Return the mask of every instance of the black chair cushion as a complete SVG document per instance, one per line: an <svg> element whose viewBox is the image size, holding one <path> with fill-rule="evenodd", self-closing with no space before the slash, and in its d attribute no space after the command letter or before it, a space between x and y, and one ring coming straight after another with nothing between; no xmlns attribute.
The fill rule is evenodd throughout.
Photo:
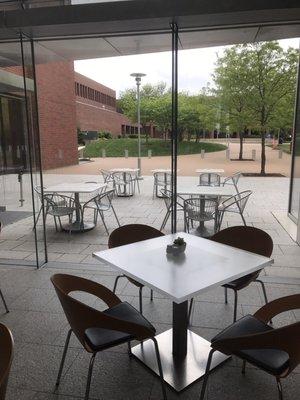
<svg viewBox="0 0 300 400"><path fill-rule="evenodd" d="M279 375L287 369L289 365L289 357L287 353L283 351L275 349L252 349L250 350L244 350L234 353L234 354L264 370L274 375ZM232 338L247 335L266 332L272 330L273 328L261 321L250 315L246 315L224 330L212 339L212 347L214 347L214 343L222 339Z"/></svg>
<svg viewBox="0 0 300 400"><path fill-rule="evenodd" d="M134 336L127 333L106 329L96 328L88 328L85 332L85 337L88 344L91 349L96 352L111 347L127 342L136 338ZM123 302L111 308L104 311L103 313L119 319L129 321L145 327L149 329L154 335L155 333L155 329L151 323L146 319L132 306L128 302Z"/></svg>

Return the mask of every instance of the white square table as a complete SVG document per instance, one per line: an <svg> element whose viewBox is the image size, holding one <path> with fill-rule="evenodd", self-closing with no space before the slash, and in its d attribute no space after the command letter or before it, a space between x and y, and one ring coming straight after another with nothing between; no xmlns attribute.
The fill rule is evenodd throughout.
<svg viewBox="0 0 300 400"><path fill-rule="evenodd" d="M128 173L134 175L133 182L138 184L138 191L139 189L139 185L138 180L143 179L137 175L139 175L139 168L129 168L123 167L125 168L120 167L122 168L115 168L109 169L109 171L112 175L115 173L122 173L123 175L123 182L126 182L126 173ZM118 190L117 192L117 196L120 197L129 197L133 196L135 189L134 191L132 186L132 194L129 190L129 193L128 193L126 184L123 184L124 191L121 194Z"/></svg>
<svg viewBox="0 0 300 400"><path fill-rule="evenodd" d="M139 282L162 294L173 302L173 328L160 334L156 338L159 345L165 381L177 391L181 391L204 375L210 346L209 342L188 329L188 301L201 293L261 269L272 263L271 259L182 232L161 237L118 247L92 254L98 259L105 262L119 271ZM156 359L152 341L148 340L132 348L133 355L158 374ZM172 243L177 236L183 237L187 244L186 251L182 255L175 257L166 254L166 245ZM215 353L212 364L212 369L229 358L222 353Z"/></svg>
<svg viewBox="0 0 300 400"><path fill-rule="evenodd" d="M96 224L90 223L85 223L82 221L81 214L80 199L79 197L80 193L90 193L98 192L107 186L106 184L98 183L87 182L79 183L66 183L68 182L50 186L49 186L43 190L44 194L55 193L61 194L74 193L75 211L76 217L75 221L71 224L71 228L68 226L63 228L68 231L75 232L81 232L88 231L94 228Z"/></svg>

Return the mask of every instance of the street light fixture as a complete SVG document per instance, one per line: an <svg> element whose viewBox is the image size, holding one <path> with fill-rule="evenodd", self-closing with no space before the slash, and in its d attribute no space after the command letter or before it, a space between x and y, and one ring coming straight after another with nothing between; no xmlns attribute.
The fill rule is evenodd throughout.
<svg viewBox="0 0 300 400"><path fill-rule="evenodd" d="M136 82L137 90L137 113L138 133L138 169L139 169L138 174L140 177L141 173L141 146L140 127L140 92L141 78L147 75L143 73L133 73L129 75L133 77L134 77Z"/></svg>

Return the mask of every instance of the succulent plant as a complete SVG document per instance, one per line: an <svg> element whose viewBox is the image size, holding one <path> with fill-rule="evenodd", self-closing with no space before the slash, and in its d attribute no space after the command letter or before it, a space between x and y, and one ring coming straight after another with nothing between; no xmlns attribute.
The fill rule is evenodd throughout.
<svg viewBox="0 0 300 400"><path fill-rule="evenodd" d="M181 246L185 244L185 242L183 238L179 237L178 238L174 240L173 244L179 246Z"/></svg>

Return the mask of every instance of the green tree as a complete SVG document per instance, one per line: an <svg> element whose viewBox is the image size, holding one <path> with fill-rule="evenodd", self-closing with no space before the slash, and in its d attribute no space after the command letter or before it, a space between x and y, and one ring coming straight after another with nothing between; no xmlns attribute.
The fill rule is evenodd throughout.
<svg viewBox="0 0 300 400"><path fill-rule="evenodd" d="M229 115L229 121L240 133L247 128L257 129L261 136L261 175L266 174L266 161L265 142L267 130L291 126L295 92L298 51L291 48L285 50L276 42L261 42L252 44L234 46L226 51L223 56L218 59L215 77L217 92Z"/></svg>

